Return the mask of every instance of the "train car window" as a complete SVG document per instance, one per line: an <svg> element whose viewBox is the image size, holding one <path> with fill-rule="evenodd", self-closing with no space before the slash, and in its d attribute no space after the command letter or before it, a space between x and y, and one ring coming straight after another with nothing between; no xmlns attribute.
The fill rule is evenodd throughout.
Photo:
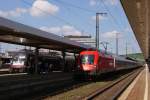
<svg viewBox="0 0 150 100"><path fill-rule="evenodd" d="M80 60L82 64L94 64L94 55L81 55L81 56Z"/></svg>

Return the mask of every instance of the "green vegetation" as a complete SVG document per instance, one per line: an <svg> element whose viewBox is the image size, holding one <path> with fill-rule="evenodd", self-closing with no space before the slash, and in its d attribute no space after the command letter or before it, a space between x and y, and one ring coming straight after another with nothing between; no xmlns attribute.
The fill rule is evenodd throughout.
<svg viewBox="0 0 150 100"><path fill-rule="evenodd" d="M134 59L144 61L144 57L142 53L135 53L133 54L128 54L127 56Z"/></svg>
<svg viewBox="0 0 150 100"><path fill-rule="evenodd" d="M78 88L76 88L72 90L65 92L61 94L56 95L51 97L51 96L44 99L45 100L78 100L84 96L88 95L93 92L97 90L98 88L102 88L107 84L111 82L112 81L107 81L109 82L97 82L89 83L88 85L82 86Z"/></svg>

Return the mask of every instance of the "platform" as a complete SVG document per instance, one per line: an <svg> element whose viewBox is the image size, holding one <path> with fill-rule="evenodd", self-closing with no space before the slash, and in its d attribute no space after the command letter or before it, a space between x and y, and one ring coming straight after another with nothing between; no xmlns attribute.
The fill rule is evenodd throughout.
<svg viewBox="0 0 150 100"><path fill-rule="evenodd" d="M141 72L136 78L123 93L119 98L118 100L150 100L150 94L149 89L150 91L150 73L147 65L143 66L145 67Z"/></svg>

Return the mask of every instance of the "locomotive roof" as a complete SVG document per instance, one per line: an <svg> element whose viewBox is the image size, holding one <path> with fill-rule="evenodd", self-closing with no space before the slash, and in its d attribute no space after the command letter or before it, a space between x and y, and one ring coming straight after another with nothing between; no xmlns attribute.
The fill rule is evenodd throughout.
<svg viewBox="0 0 150 100"><path fill-rule="evenodd" d="M118 55L117 57L117 55L110 52L106 52L105 50L99 49L98 52L103 54L107 56L110 56L116 59L117 60L122 61L135 62L135 61L128 59L125 57ZM94 50L86 50L89 51L96 51Z"/></svg>
<svg viewBox="0 0 150 100"><path fill-rule="evenodd" d="M131 59L127 59L127 57L126 56L122 56L114 54L110 52L106 52L105 50L101 50L100 48L99 52L105 54L105 55L109 55L113 57L118 60L123 61L127 61L136 62L132 60Z"/></svg>

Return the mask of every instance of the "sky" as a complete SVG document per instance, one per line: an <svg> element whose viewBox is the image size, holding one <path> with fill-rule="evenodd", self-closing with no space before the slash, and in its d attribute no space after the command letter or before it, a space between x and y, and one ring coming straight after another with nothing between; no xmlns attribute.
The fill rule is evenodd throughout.
<svg viewBox="0 0 150 100"><path fill-rule="evenodd" d="M108 51L115 53L115 39L116 33L119 33L119 54L125 54L126 52L126 45L127 43L128 53L134 53L141 52L141 51L138 44L136 40L133 32L130 26L119 0L1 0L0 7L0 16L4 17L17 22L21 23L46 31L53 33L60 36L69 35L90 35L94 38L95 38L96 28L95 29L96 22L96 18L95 16L97 12L102 13L107 13L107 14L99 16L100 20L100 42L109 42L108 49ZM1 51L15 50L20 48L24 48L21 46L11 45L9 44L1 43ZM103 49L103 45L99 45L101 46L99 47Z"/></svg>

